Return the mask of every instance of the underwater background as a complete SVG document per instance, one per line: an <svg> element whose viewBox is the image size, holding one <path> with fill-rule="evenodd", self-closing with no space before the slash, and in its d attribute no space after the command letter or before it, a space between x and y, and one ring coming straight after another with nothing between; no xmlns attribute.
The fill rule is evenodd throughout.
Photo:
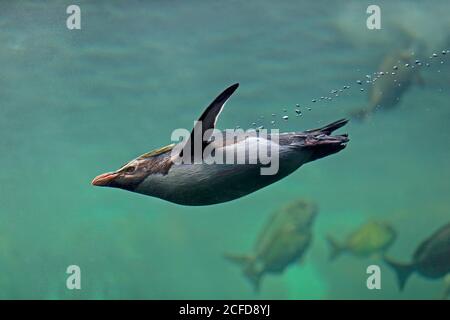
<svg viewBox="0 0 450 320"><path fill-rule="evenodd" d="M449 221L450 142L450 54L441 55L441 51L450 48L450 3L446 1L380 1L382 30L366 29L368 1L193 1L0 1L0 37L0 299L437 299L444 282L413 275L402 293L398 289L394 273L377 257L361 259L346 254L330 263L327 234L342 239L362 223L374 218L389 221L395 228L398 237L387 253L399 260L408 262L420 242ZM299 131L314 128L346 116L350 111L368 104L367 90L361 91L356 81L376 71L384 56L394 49L404 49L410 41L423 43L427 61L435 51L438 55L428 68L420 70L424 86L412 85L393 110L378 111L365 121L352 121L342 130L351 136L347 148L338 154L307 164L285 179L236 201L205 207L187 207L116 189L92 187L91 180L98 174L115 169L140 154L170 143L173 128L190 128L210 101L227 86L238 81L241 85L224 110L218 124L220 128L252 127L252 123L269 127L272 112L278 115L276 127L283 131ZM307 199L318 204L319 212L313 226L313 241L301 263L291 265L283 274L267 276L256 294L239 268L224 259L223 252L250 253L260 231L272 212L297 199ZM382 267L382 290L368 290L366 268L373 263ZM81 30L66 29L66 7L72 3L81 7ZM66 289L66 267L73 264L80 266L82 290ZM319 98L346 85L351 88L327 102ZM295 104L306 108L301 117L295 117ZM285 108L289 121L280 119Z"/></svg>

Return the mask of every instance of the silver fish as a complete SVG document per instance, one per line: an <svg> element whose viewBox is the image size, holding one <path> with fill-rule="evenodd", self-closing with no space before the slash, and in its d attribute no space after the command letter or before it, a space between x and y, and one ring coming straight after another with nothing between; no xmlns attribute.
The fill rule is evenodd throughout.
<svg viewBox="0 0 450 320"><path fill-rule="evenodd" d="M403 290L407 280L412 273L416 272L426 278L434 279L443 277L450 272L450 223L449 223L438 230L420 244L415 251L413 255L412 262L408 263L403 263L397 262L387 257L384 258L385 262L396 272L400 290Z"/></svg>
<svg viewBox="0 0 450 320"><path fill-rule="evenodd" d="M250 281L254 287L255 291L259 290L262 277L266 274L271 273L280 274L290 265L300 260L307 250L312 240L312 224L317 214L318 210L316 204L305 200L298 200L275 212L271 216L257 239L253 253L247 255L237 254L224 254L227 259L242 266L244 274Z"/></svg>

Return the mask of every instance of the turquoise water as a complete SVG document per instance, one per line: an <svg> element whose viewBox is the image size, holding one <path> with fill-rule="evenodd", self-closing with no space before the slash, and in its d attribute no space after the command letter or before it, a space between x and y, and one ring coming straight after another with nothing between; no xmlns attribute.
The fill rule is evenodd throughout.
<svg viewBox="0 0 450 320"><path fill-rule="evenodd" d="M404 292L398 292L393 272L375 258L362 260L347 255L330 264L325 236L328 232L340 239L369 217L390 220L399 235L389 254L407 262L418 244L433 231L449 221L449 97L450 63L448 55L421 72L425 85L411 87L394 110L378 113L365 122L351 122L346 129L352 141L341 153L309 164L283 180L237 201L206 207L185 207L120 190L91 187L90 182L97 174L116 169L127 161L147 151L168 144L173 128L190 128L205 107L222 89L235 82L242 84L221 115L219 128L249 127L264 117L288 109L289 121L278 121L281 131L306 130L346 116L349 111L367 104L367 91L360 92L355 81L376 70L386 53L402 45L402 38L391 30L403 29L412 39L425 43L427 57L450 47L449 1L382 1L382 30L370 31L365 26L367 1L311 1L243 1L129 1L121 3L106 1L80 1L82 30L66 29L66 2L0 2L0 52L0 138L0 298L67 299L230 299L234 298L295 299L432 299L438 297L444 283L412 275ZM256 295L238 268L223 259L222 252L250 252L261 228L272 211L300 197L316 201L321 209L314 226L314 240L302 263L291 266L283 275L265 277L261 292ZM370 263L382 266L382 290L367 290L365 269ZM82 290L66 290L66 267L75 263L82 269ZM310 102L348 84L352 89L329 102ZM313 108L297 119L294 112L296 103Z"/></svg>

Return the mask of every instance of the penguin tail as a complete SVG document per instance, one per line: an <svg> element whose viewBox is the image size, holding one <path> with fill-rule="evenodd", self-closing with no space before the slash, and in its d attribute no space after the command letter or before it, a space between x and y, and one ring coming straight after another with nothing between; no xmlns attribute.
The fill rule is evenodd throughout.
<svg viewBox="0 0 450 320"><path fill-rule="evenodd" d="M330 248L330 251L329 260L332 261L334 260L344 252L345 248L336 240L330 236L327 236L327 240L329 244Z"/></svg>
<svg viewBox="0 0 450 320"><path fill-rule="evenodd" d="M410 264L397 262L385 256L384 259L385 263L392 268L395 272L397 277L397 281L399 286L400 291L403 291L404 288L407 281L407 280L410 276L415 270L414 264Z"/></svg>
<svg viewBox="0 0 450 320"><path fill-rule="evenodd" d="M262 272L258 271L255 267L255 257L248 255L244 255L225 253L224 258L236 264L242 268L243 272L246 277L250 282L255 292L259 292L261 281L262 276Z"/></svg>

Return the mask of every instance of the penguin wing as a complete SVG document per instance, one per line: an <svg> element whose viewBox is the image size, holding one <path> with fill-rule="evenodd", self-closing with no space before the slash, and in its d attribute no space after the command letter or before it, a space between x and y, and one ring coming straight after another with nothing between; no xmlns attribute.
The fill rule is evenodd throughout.
<svg viewBox="0 0 450 320"><path fill-rule="evenodd" d="M226 102L239 86L239 84L237 83L232 85L226 89L218 96L217 96L205 110L197 121L192 131L188 140L181 151L180 156L182 156L185 151L191 154L192 159L194 155L194 141L203 141L202 152L208 143L206 141L211 137L211 133L206 135L205 136L205 132L210 129L214 129L218 118Z"/></svg>

